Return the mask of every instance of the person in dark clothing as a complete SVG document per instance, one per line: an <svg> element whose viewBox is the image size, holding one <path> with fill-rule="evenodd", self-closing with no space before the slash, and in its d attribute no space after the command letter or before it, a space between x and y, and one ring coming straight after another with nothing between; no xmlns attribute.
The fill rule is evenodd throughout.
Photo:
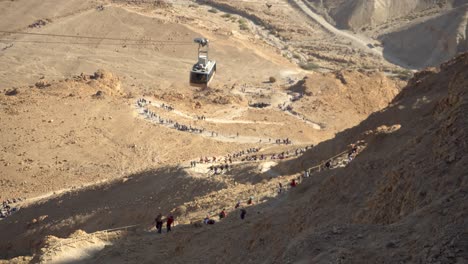
<svg viewBox="0 0 468 264"><path fill-rule="evenodd" d="M283 187L282 183L279 183L279 188L278 193L282 193L283 191Z"/></svg>
<svg viewBox="0 0 468 264"><path fill-rule="evenodd" d="M171 230L171 225L172 225L174 221L174 217L171 215L170 214L167 218L166 227L167 225L167 232L170 232Z"/></svg>
<svg viewBox="0 0 468 264"><path fill-rule="evenodd" d="M163 227L162 215L160 212L155 219L156 227L158 233L162 233L162 225Z"/></svg>
<svg viewBox="0 0 468 264"><path fill-rule="evenodd" d="M243 220L245 217L247 212L246 211L243 207L240 211L240 218Z"/></svg>
<svg viewBox="0 0 468 264"><path fill-rule="evenodd" d="M226 217L226 213L224 208L219 214L219 219L222 219Z"/></svg>
<svg viewBox="0 0 468 264"><path fill-rule="evenodd" d="M328 169L332 168L331 167L331 163L332 162L328 161L325 163L325 167Z"/></svg>

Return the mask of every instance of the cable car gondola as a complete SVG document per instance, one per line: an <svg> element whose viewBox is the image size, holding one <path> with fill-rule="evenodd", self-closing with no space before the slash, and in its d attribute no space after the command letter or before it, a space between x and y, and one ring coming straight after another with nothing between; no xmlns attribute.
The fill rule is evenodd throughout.
<svg viewBox="0 0 468 264"><path fill-rule="evenodd" d="M190 84L194 86L205 86L209 84L215 74L216 70L216 61L209 60L208 51L209 53L209 43L208 39L204 38L194 38L194 42L199 44L198 51L198 61L194 64L190 73Z"/></svg>

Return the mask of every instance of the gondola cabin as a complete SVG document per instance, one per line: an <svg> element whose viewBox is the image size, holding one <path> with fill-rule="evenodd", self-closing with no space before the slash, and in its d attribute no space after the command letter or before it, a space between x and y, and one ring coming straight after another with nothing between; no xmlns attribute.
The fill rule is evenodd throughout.
<svg viewBox="0 0 468 264"><path fill-rule="evenodd" d="M209 84L215 74L216 70L216 62L209 59L209 54L208 56L209 48L209 41L204 38L195 38L194 42L199 44L198 51L198 58L197 63L194 64L190 73L190 84L194 86L205 86Z"/></svg>

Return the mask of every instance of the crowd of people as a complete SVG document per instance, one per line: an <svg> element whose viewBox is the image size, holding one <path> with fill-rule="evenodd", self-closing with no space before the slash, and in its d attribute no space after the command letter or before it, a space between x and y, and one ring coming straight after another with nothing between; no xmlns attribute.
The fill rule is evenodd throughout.
<svg viewBox="0 0 468 264"><path fill-rule="evenodd" d="M204 129L197 128L190 126L192 125L186 126L188 125L179 124L177 121L174 125L174 128L180 131L193 133L197 133L200 134L204 132Z"/></svg>
<svg viewBox="0 0 468 264"><path fill-rule="evenodd" d="M145 98L141 98L137 100L137 105L141 108L147 105L147 104L151 104L151 101L147 101Z"/></svg>
<svg viewBox="0 0 468 264"><path fill-rule="evenodd" d="M230 168L229 164L222 164L218 165L211 165L209 168L210 172L211 172L216 175L219 174L223 174L223 172L227 172L229 171L231 167Z"/></svg>
<svg viewBox="0 0 468 264"><path fill-rule="evenodd" d="M255 108L265 108L270 106L270 104L262 102L258 102L254 103L249 103L249 106Z"/></svg>
<svg viewBox="0 0 468 264"><path fill-rule="evenodd" d="M166 125L179 131L193 133L200 134L204 132L204 129L200 128L192 127L191 125L187 125L181 124L170 119L165 119L150 110L146 108L143 111L147 118L158 123L162 125ZM142 104L139 100L138 104L140 105ZM146 99L141 99L144 100Z"/></svg>
<svg viewBox="0 0 468 264"><path fill-rule="evenodd" d="M230 154L220 157L212 156L214 157L202 157L198 160L194 160L190 161L190 167L193 168L197 167L198 164L213 164L217 163L217 165L212 165L208 167L208 172L216 175L225 173L229 171L232 167L233 161L249 162L251 161L255 162L256 161L277 160L281 160L293 157L297 157L303 154L309 149L313 147L313 145L309 145L304 147L291 150L283 151L279 153L267 154L257 154L262 148L251 148Z"/></svg>
<svg viewBox="0 0 468 264"><path fill-rule="evenodd" d="M296 156L296 157L301 155L307 151L309 149L313 147L313 145L309 145L311 146L306 146L302 148L298 148L293 151L282 151L281 153L265 154L259 154L261 155L256 154L244 156L239 160L241 161L259 161L268 160L268 158L271 160L281 159L279 160L285 159Z"/></svg>
<svg viewBox="0 0 468 264"><path fill-rule="evenodd" d="M201 134L205 132L205 128L196 128L189 125L185 125L175 121L171 119L165 119L149 109L145 107L152 102L140 97L137 101L137 105L141 108L143 108L143 112L149 120L175 129L180 131L198 134ZM288 137L283 139L276 139L274 144L283 144L288 145L293 143ZM165 109L169 111L173 111L174 107L162 103L160 107ZM211 133L211 137L218 137L220 133L213 131L207 131L209 136ZM194 116L198 120L206 120L206 118L203 114L202 116ZM271 138L267 141L270 143L273 143ZM236 137L239 137L239 133L236 133ZM262 143L262 141L260 138L259 142Z"/></svg>
<svg viewBox="0 0 468 264"><path fill-rule="evenodd" d="M160 107L168 111L173 111L174 109L175 108L169 105L167 105L163 103L162 103Z"/></svg>
<svg viewBox="0 0 468 264"><path fill-rule="evenodd" d="M190 161L190 167L193 168L197 167L197 164L214 164L208 167L208 173L213 173L214 175L221 174L229 171L232 167L232 166L233 160L240 159L241 161L245 161L247 157L250 161L253 157L249 155L245 156L247 154L255 153L260 151L260 148L251 148L244 150L230 154L228 154L222 157L215 157L217 156L210 157L204 156L206 157L200 157L200 160Z"/></svg>
<svg viewBox="0 0 468 264"><path fill-rule="evenodd" d="M246 202L245 206L240 199L234 206L233 212L234 211L238 210L240 219L243 220L246 218L247 213L246 206L254 205L254 197L250 196ZM217 216L219 221L227 217L229 211L224 208L217 214L213 215L207 214L207 216L202 220L203 224L212 225L216 223L215 217ZM303 174L297 177L292 179L288 184L289 188L295 188L306 178L310 177L310 170L305 170ZM227 157L233 157L237 158L242 157L246 154L255 153L261 150L259 148L250 148L249 150L237 152L231 155L230 153ZM359 147L353 144L350 149L346 154L350 163L353 159L357 156L359 151ZM313 147L313 145L302 148L299 148L294 151L287 151L286 153L282 153L283 156L288 155L298 155L302 154L309 149ZM161 233L162 228L163 224L162 216L160 213L155 220L157 232ZM167 232L171 232L171 224L173 223L174 219L172 215L169 215L166 220ZM278 194L284 193L286 188L280 181L278 184ZM201 158L201 162L216 162L217 158L209 159L207 157ZM325 167L332 169L331 164L334 160L330 159L325 163ZM230 167L228 166L226 167L222 167L227 169ZM209 167L214 169L214 166Z"/></svg>
<svg viewBox="0 0 468 264"><path fill-rule="evenodd" d="M19 198L17 199L7 200L3 201L1 206L0 209L0 219L3 219L11 215L19 210L19 207L17 206L13 206L17 203L23 200L24 199Z"/></svg>
<svg viewBox="0 0 468 264"><path fill-rule="evenodd" d="M199 128L193 127L189 125L182 124L171 119L166 118L166 119L158 115L154 112L147 108L144 108L149 104L151 104L151 100L150 102L143 98L137 99L137 105L141 108L143 108L143 112L146 117L150 120L162 125L165 125L171 128L175 129L179 131L192 133L197 134L201 134L205 132L205 128ZM162 103L160 107L172 112L175 109L171 106L163 104ZM217 132L212 131L211 134L212 137L219 136ZM205 115L200 117L196 117L200 120L206 120Z"/></svg>
<svg viewBox="0 0 468 264"><path fill-rule="evenodd" d="M278 144L285 144L287 145L292 144L291 140L288 138L284 139L276 139L275 143Z"/></svg>

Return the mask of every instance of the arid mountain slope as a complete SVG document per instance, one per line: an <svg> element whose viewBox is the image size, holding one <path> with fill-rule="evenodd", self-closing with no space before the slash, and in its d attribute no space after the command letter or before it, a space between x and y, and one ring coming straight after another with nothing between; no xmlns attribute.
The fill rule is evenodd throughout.
<svg viewBox="0 0 468 264"><path fill-rule="evenodd" d="M442 66L440 72L432 70L420 72L387 109L372 115L358 126L338 134L334 139L323 143L310 151L305 158L279 165L287 172L299 171L304 160L310 165L343 150L345 146L358 140L364 140L368 147L347 167L314 174L296 189L291 190L286 196L262 205L248 208L248 219L242 222L236 213L212 227L187 227L163 237L137 234L103 250L92 262L135 263L156 261L160 263L180 263L188 261L215 263L222 260L228 260L232 263L326 263L334 262L357 263L392 263L405 262L428 263L464 263L468 258L467 244L468 180L466 173L468 165L467 127L468 99L467 90L468 53ZM126 249L125 260L119 253Z"/></svg>
<svg viewBox="0 0 468 264"><path fill-rule="evenodd" d="M357 124L366 118L372 113L380 110L386 107L404 85L403 81L399 82L391 80L382 73L376 72L341 71L333 73L314 73L309 75L290 89L297 92L305 94L303 98L292 104L294 110L303 114L307 118L321 124L328 129L339 131L352 126L351 124Z"/></svg>
<svg viewBox="0 0 468 264"><path fill-rule="evenodd" d="M314 9L339 28L356 31L380 41L377 46L383 45L384 56L388 59L394 58L406 63L409 67L419 69L429 66L435 66L468 49L467 45L468 1L464 0L457 1L403 0L398 1L384 0L373 0L369 1L359 0L350 1L332 0L314 0L310 2Z"/></svg>
<svg viewBox="0 0 468 264"><path fill-rule="evenodd" d="M459 53L468 50L468 4L465 7L451 10L440 15L423 22L415 22L403 27L396 31L383 35L380 38L384 46L384 53L389 53L401 59L406 61L410 64L419 68L434 65L442 61L448 60Z"/></svg>
<svg viewBox="0 0 468 264"><path fill-rule="evenodd" d="M358 30L366 26L374 26L379 25L393 19L403 17L412 13L416 13L429 10L439 10L451 7L453 6L454 2L453 0L443 0L439 1L427 0L400 0L396 1L392 0L306 0L313 4L316 8L326 11L329 16L336 24L340 28ZM460 5L462 1L460 1L455 5Z"/></svg>

